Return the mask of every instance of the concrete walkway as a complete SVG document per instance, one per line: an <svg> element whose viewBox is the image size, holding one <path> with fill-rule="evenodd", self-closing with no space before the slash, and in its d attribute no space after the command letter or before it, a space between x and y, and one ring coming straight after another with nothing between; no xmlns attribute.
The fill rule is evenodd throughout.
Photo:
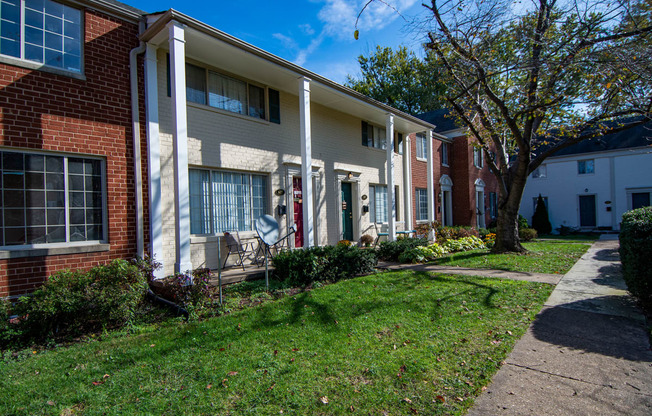
<svg viewBox="0 0 652 416"><path fill-rule="evenodd" d="M561 280L527 332L519 341L487 389L478 399L467 415L555 415L611 415L652 416L652 353L645 327L645 320L628 295L621 275L616 236L602 236Z"/></svg>

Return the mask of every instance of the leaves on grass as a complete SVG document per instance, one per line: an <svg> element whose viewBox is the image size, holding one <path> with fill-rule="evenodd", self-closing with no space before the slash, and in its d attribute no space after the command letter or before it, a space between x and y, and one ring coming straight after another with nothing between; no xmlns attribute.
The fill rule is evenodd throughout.
<svg viewBox="0 0 652 416"><path fill-rule="evenodd" d="M268 392L272 390L276 385L276 383L273 383L270 387L266 389L266 392Z"/></svg>
<svg viewBox="0 0 652 416"><path fill-rule="evenodd" d="M438 402L436 401L443 403L445 403L445 398L443 396L439 395L437 395L435 399L435 400L432 401L434 402Z"/></svg>
<svg viewBox="0 0 652 416"><path fill-rule="evenodd" d="M319 398L320 402L324 404L328 404L329 402L329 400L327 396L323 396Z"/></svg>
<svg viewBox="0 0 652 416"><path fill-rule="evenodd" d="M238 374L238 372L234 371L229 372L227 375L230 376L234 376Z"/></svg>

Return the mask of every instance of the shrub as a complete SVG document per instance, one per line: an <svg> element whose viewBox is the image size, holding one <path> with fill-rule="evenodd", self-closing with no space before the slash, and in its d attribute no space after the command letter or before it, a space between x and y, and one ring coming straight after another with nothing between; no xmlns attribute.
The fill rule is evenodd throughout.
<svg viewBox="0 0 652 416"><path fill-rule="evenodd" d="M391 241L387 241L380 243L377 251L378 253L378 258L387 261L398 261L401 254L415 247L428 245L428 240L424 238L406 238L401 240Z"/></svg>
<svg viewBox="0 0 652 416"><path fill-rule="evenodd" d="M352 245L353 243L351 241L347 240L339 240L337 244L338 247L348 247Z"/></svg>
<svg viewBox="0 0 652 416"><path fill-rule="evenodd" d="M287 279L290 283L296 285L308 285L320 281L334 281L372 272L377 264L377 257L375 251L362 249L354 246L339 246L335 247L329 246L327 247L315 247L307 249L281 252L272 259L272 263L275 269L275 276L282 280Z"/></svg>
<svg viewBox="0 0 652 416"><path fill-rule="evenodd" d="M437 221L432 221L434 222L430 222L418 224L415 230L416 232L416 236L419 238L428 238L428 236L431 230L437 230L440 226L441 228L441 223Z"/></svg>
<svg viewBox="0 0 652 416"><path fill-rule="evenodd" d="M213 302L213 289L210 284L210 269L206 268L199 268L192 271L191 275L184 273L178 273L160 281L161 286L157 287L156 291L163 297L186 309L190 315L196 316L197 311L201 310Z"/></svg>
<svg viewBox="0 0 652 416"><path fill-rule="evenodd" d="M643 207L623 214L619 239L620 243L620 254L624 278L630 292L639 299L640 303L647 311L652 312L652 256L649 255L652 251L652 207Z"/></svg>
<svg viewBox="0 0 652 416"><path fill-rule="evenodd" d="M16 339L20 338L22 335L22 331L16 320L10 320L12 313L12 306L10 300L0 299L0 349L2 349L9 345Z"/></svg>
<svg viewBox="0 0 652 416"><path fill-rule="evenodd" d="M26 336L35 340L60 336L68 336L77 335L107 327L124 325L132 319L137 308L144 298L147 291L147 278L136 264L123 260L115 260L110 263L92 268L87 272L66 270L59 272L49 277L46 283L29 296L22 297L15 306L14 311L20 318L20 326Z"/></svg>
<svg viewBox="0 0 652 416"><path fill-rule="evenodd" d="M540 193L539 194L536 207L534 214L532 218L532 228L536 229L538 234L550 234L552 230L552 226L549 220L548 211L544 201Z"/></svg>
<svg viewBox="0 0 652 416"><path fill-rule="evenodd" d="M518 229L521 230L525 229L530 228L526 218L519 214L518 219Z"/></svg>
<svg viewBox="0 0 652 416"><path fill-rule="evenodd" d="M404 252L399 256L399 261L402 263L421 263L433 260L447 253L446 249L436 243L428 246L421 246L415 247Z"/></svg>
<svg viewBox="0 0 652 416"><path fill-rule="evenodd" d="M368 234L364 234L361 238L361 245L367 247L368 247L374 242L374 238L370 235Z"/></svg>
<svg viewBox="0 0 652 416"><path fill-rule="evenodd" d="M449 240L445 242L442 246L447 252L454 252L471 250L476 249L485 248L484 243L479 238L474 236L469 236L471 237L466 237L455 240Z"/></svg>
<svg viewBox="0 0 652 416"><path fill-rule="evenodd" d="M495 244L496 234L494 233L489 233L485 236L484 241L485 247L491 249L489 248L493 248Z"/></svg>
<svg viewBox="0 0 652 416"><path fill-rule="evenodd" d="M439 227L436 234L437 240L440 244L448 240L456 240L462 238L479 235L478 231L474 227L464 226L458 226L450 227Z"/></svg>
<svg viewBox="0 0 652 416"><path fill-rule="evenodd" d="M522 241L527 242L537 238L538 235L536 230L532 228L528 228L520 229L519 227L519 239Z"/></svg>

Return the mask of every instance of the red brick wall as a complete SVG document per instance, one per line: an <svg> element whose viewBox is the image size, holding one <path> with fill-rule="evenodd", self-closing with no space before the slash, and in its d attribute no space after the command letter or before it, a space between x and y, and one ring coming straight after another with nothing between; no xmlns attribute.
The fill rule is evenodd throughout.
<svg viewBox="0 0 652 416"><path fill-rule="evenodd" d="M134 255L136 238L135 219L129 69L129 51L137 45L138 26L88 9L85 14L84 61L86 81L8 65L0 64L0 145L10 148L65 152L102 156L106 161L108 236L111 251L105 252L0 260L0 297L17 295L27 293L43 282L52 273L63 269L74 268L86 269L115 258L126 258ZM143 155L146 156L146 148L143 142ZM143 156L144 176L146 164ZM141 110L145 107L141 98Z"/></svg>
<svg viewBox="0 0 652 416"><path fill-rule="evenodd" d="M410 135L412 180L412 195L413 227L417 227L417 207L418 201L416 195L416 188L427 189L427 161L417 159L416 146L417 139L415 134ZM441 213L438 208L439 206L438 196L440 191L439 181L442 174L449 174L449 168L441 165L441 141L437 139L433 139L433 172L435 203L435 218L441 222Z"/></svg>

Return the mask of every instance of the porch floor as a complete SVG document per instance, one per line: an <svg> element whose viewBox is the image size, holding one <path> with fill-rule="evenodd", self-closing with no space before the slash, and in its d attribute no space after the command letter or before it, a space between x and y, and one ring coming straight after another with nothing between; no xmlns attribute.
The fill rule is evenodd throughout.
<svg viewBox="0 0 652 416"><path fill-rule="evenodd" d="M221 277L222 281L222 285L254 280L264 279L265 275L265 265L257 266L254 264L250 265L245 265L245 269L243 272L242 267L236 266L232 266L222 269ZM210 285L218 286L218 270L216 269L211 271ZM274 269L270 264L269 269L270 277Z"/></svg>

